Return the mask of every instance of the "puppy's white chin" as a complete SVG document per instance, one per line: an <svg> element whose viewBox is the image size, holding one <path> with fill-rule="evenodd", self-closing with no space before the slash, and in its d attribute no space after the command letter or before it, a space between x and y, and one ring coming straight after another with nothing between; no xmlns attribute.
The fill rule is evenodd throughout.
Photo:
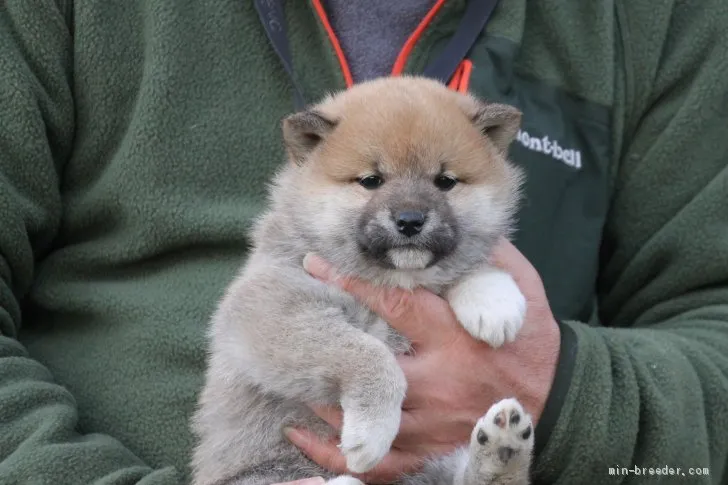
<svg viewBox="0 0 728 485"><path fill-rule="evenodd" d="M388 258L394 267L398 269L414 270L426 268L433 258L433 254L429 251L411 248L394 248L387 251Z"/></svg>

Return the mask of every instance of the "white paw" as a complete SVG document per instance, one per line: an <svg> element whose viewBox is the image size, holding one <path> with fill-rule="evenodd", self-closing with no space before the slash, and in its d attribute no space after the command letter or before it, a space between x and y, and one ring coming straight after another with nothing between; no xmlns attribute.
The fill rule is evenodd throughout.
<svg viewBox="0 0 728 485"><path fill-rule="evenodd" d="M383 418L379 412L378 417L373 418L371 414L361 411L345 411L344 416L339 447L345 457L348 470L354 473L363 473L373 469L390 450L391 445L399 430L401 414L400 408L395 408Z"/></svg>
<svg viewBox="0 0 728 485"><path fill-rule="evenodd" d="M526 302L525 298L511 276L507 273L495 270L488 270L467 278L449 290L446 295L449 303L461 325L475 338L486 342L494 347L498 347L507 342L513 341L523 324L526 312Z"/></svg>
<svg viewBox="0 0 728 485"><path fill-rule="evenodd" d="M484 416L479 419L471 434L471 453L475 455L471 460L486 459L496 466L504 466L514 459L530 459L534 441L533 423L531 418L516 399L510 398L501 400L493 405Z"/></svg>
<svg viewBox="0 0 728 485"><path fill-rule="evenodd" d="M357 479L353 477L346 475L341 475L325 482L328 485L364 485L364 483Z"/></svg>

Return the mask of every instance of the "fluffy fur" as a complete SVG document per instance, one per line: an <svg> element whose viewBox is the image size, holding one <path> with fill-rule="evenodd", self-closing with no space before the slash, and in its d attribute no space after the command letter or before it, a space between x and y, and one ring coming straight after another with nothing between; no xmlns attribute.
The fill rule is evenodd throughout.
<svg viewBox="0 0 728 485"><path fill-rule="evenodd" d="M337 484L360 484L350 476L336 477L315 465L284 439L281 430L286 425L306 426L324 437L333 431L303 403L340 405L344 413L339 445L353 474L368 471L388 452L399 427L406 382L394 356L408 350L410 343L349 295L306 274L301 262L312 251L328 259L341 274L358 276L376 284L406 288L425 287L446 297L462 325L475 337L497 347L515 338L525 315L525 300L510 276L488 264L489 251L498 238L509 235L522 174L507 160L506 152L520 125L520 112L509 106L486 103L427 79L402 77L370 81L329 97L310 109L287 117L282 126L289 162L277 173L270 190L270 206L254 227L252 253L222 299L211 321L209 366L192 427L199 439L193 458L194 485L263 485L320 475ZM418 475L401 477L405 484L527 485L533 439L531 419L516 400L506 399L492 406L474 428L470 442L451 455L433 458Z"/></svg>

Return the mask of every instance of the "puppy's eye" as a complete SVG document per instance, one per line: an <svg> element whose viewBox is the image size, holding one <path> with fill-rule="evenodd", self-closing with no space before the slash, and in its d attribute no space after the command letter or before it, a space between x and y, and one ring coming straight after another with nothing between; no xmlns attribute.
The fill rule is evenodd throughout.
<svg viewBox="0 0 728 485"><path fill-rule="evenodd" d="M436 178L434 182L437 188L444 191L447 191L451 189L456 185L458 181L453 177L445 175L441 175Z"/></svg>
<svg viewBox="0 0 728 485"><path fill-rule="evenodd" d="M381 186L384 182L383 178L374 174L369 176L363 177L359 179L359 183L365 188L370 190L375 189Z"/></svg>

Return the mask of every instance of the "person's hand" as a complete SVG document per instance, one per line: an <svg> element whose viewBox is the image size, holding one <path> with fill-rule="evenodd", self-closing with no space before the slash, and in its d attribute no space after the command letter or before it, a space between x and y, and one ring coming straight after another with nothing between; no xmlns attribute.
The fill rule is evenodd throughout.
<svg viewBox="0 0 728 485"><path fill-rule="evenodd" d="M542 412L553 381L560 345L559 328L550 310L541 280L535 269L510 242L503 240L494 252L493 263L511 274L526 298L528 307L525 322L515 341L494 349L470 336L459 324L446 301L430 292L420 289L412 291L376 288L361 280L339 277L331 266L319 257L307 258L305 269L315 277L339 286L360 300L412 342L414 352L397 358L409 383L403 407L400 431L388 455L370 472L356 476L366 483L389 483L404 473L410 473L418 470L425 457L447 453L468 442L475 423L495 402L508 397L517 397L532 416L535 426ZM287 438L313 461L335 473L348 474L343 456L334 442L324 441L303 429L287 429ZM316 413L335 428L340 429L342 417L339 408L313 408Z"/></svg>

